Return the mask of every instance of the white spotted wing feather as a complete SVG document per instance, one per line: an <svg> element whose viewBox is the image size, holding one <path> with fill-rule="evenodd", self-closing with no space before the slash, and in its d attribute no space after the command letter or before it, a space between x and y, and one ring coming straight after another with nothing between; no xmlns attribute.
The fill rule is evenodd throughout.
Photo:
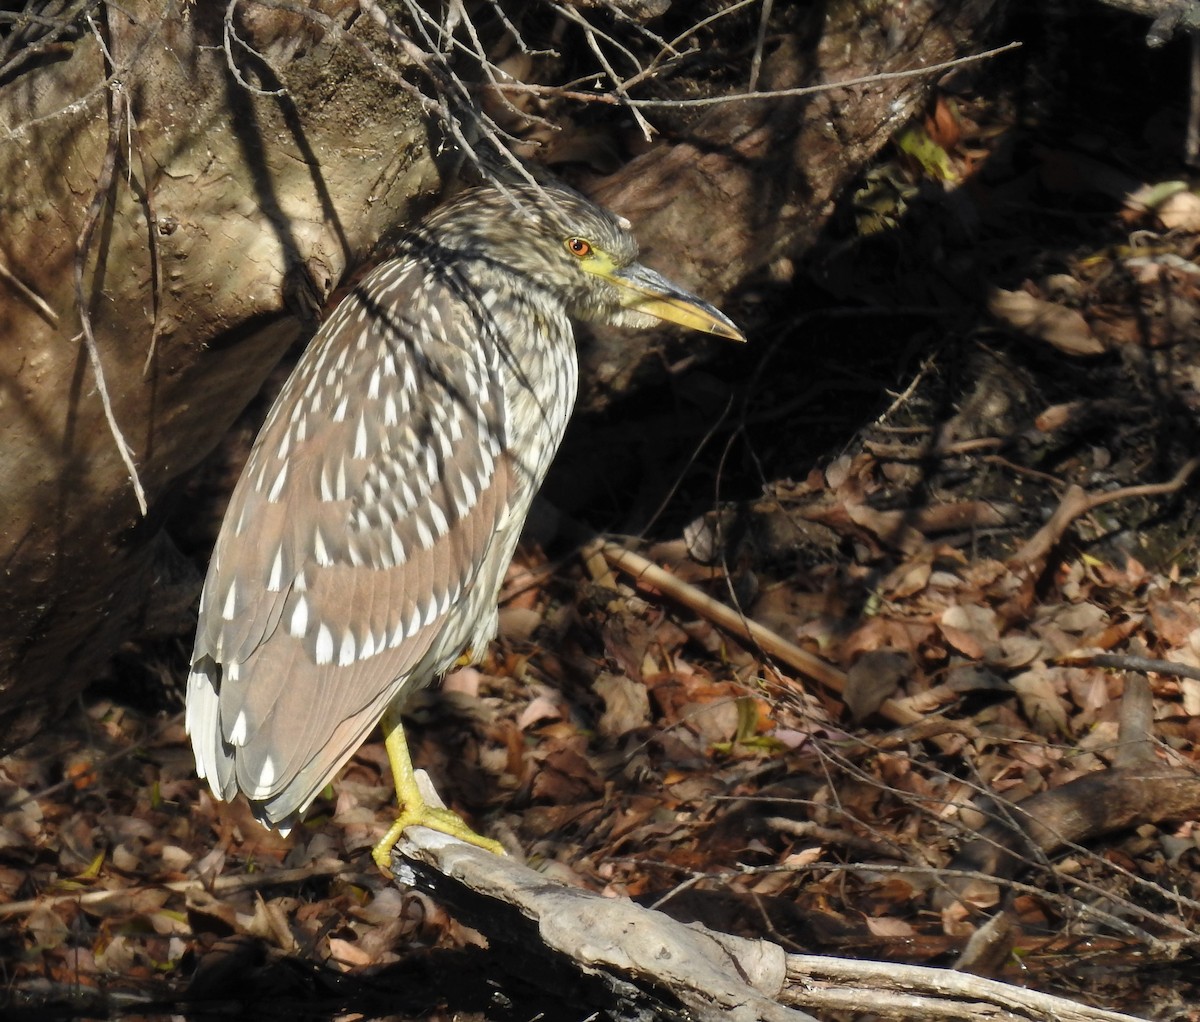
<svg viewBox="0 0 1200 1022"><path fill-rule="evenodd" d="M207 576L189 685L187 720L200 772L222 799L245 792L261 819L276 824L302 812L359 745L394 698L444 672L468 645L480 650L494 631L496 592L544 464L529 473L510 457L502 343L478 343L483 332L502 329L447 278L427 279L419 266L397 261L376 270L340 305L305 353L268 417L234 493ZM552 454L563 428L557 421L546 441ZM399 310L388 300L407 293L411 296Z"/></svg>

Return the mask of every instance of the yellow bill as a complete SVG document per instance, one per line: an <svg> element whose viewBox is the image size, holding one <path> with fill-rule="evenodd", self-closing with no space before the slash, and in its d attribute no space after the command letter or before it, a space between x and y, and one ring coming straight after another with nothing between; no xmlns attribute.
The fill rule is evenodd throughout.
<svg viewBox="0 0 1200 1022"><path fill-rule="evenodd" d="M745 335L732 321L716 308L690 293L676 286L656 272L639 264L634 264L613 270L603 275L622 289L622 303L626 308L695 330L742 342L746 341Z"/></svg>

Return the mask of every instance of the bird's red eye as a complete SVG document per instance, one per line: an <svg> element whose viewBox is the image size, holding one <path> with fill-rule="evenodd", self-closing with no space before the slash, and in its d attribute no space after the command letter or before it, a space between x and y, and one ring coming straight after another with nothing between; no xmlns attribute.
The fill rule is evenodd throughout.
<svg viewBox="0 0 1200 1022"><path fill-rule="evenodd" d="M590 243L582 238L576 237L572 237L567 239L565 243L568 250L571 254L579 258L584 258L588 256L592 253L592 247Z"/></svg>

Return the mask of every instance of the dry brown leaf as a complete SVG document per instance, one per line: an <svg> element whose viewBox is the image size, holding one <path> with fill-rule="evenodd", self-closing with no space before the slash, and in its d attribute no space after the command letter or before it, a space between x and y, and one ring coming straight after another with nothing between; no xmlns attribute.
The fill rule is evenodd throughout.
<svg viewBox="0 0 1200 1022"><path fill-rule="evenodd" d="M646 686L622 675L605 672L599 675L593 683L593 688L605 702L605 709L598 723L598 731L605 737L611 740L647 726L650 722L649 697Z"/></svg>
<svg viewBox="0 0 1200 1022"><path fill-rule="evenodd" d="M1019 698L1030 725L1041 734L1070 734L1069 721L1061 698L1056 690L1055 681L1049 669L1040 665L1013 678L1011 683Z"/></svg>
<svg viewBox="0 0 1200 1022"><path fill-rule="evenodd" d="M273 899L268 903L259 892L255 892L255 903L252 918L243 928L243 932L273 944L286 952L292 952L299 948L288 924L287 917L280 904L283 899Z"/></svg>
<svg viewBox="0 0 1200 1022"><path fill-rule="evenodd" d="M974 932L974 926L967 920L971 910L988 909L996 906L1000 899L1000 889L998 885L982 878L969 880L956 884L956 891L958 902L943 910L943 928L948 935L962 935Z"/></svg>
<svg viewBox="0 0 1200 1022"><path fill-rule="evenodd" d="M1061 428L1069 423L1072 419L1084 406L1084 402L1069 402L1048 406L1035 418L1034 423L1037 429L1043 432L1052 432Z"/></svg>
<svg viewBox="0 0 1200 1022"><path fill-rule="evenodd" d="M226 859L226 850L219 846L214 848L199 861L196 866L196 877L207 885L211 885L222 872L224 868Z"/></svg>
<svg viewBox="0 0 1200 1022"><path fill-rule="evenodd" d="M949 628L969 635L983 651L999 644L999 624L996 612L991 607L975 604L957 604L946 608L941 615L939 623L943 630Z"/></svg>
<svg viewBox="0 0 1200 1022"><path fill-rule="evenodd" d="M891 917L868 917L865 922L869 932L876 936L894 938L902 938L915 936L915 931L911 925L903 920Z"/></svg>
<svg viewBox="0 0 1200 1022"><path fill-rule="evenodd" d="M441 685L442 692L447 694L452 693L475 698L479 696L483 675L477 667L467 666L452 671L443 678Z"/></svg>
<svg viewBox="0 0 1200 1022"><path fill-rule="evenodd" d="M236 908L232 905L222 901L215 897L206 890L193 888L188 891L186 897L188 917L192 922L193 930L214 932L223 935L238 933L240 929Z"/></svg>
<svg viewBox="0 0 1200 1022"><path fill-rule="evenodd" d="M1086 319L1076 310L1041 299L1022 291L1008 291L996 288L991 293L988 303L989 310L994 316L1026 334L1049 343L1064 354L1079 356L1097 356L1107 351L1104 345L1094 334Z"/></svg>
<svg viewBox="0 0 1200 1022"><path fill-rule="evenodd" d="M193 860L192 854L180 846L172 844L162 846L160 853L162 871L173 873L183 873Z"/></svg>
<svg viewBox="0 0 1200 1022"><path fill-rule="evenodd" d="M707 745L731 742L737 736L739 728L739 708L737 698L732 696L709 701L686 703L678 708L679 719L691 732L695 734Z"/></svg>
<svg viewBox="0 0 1200 1022"><path fill-rule="evenodd" d="M1200 715L1200 681L1193 679L1182 679L1181 684L1181 692L1184 711L1189 715L1194 717Z"/></svg>
<svg viewBox="0 0 1200 1022"><path fill-rule="evenodd" d="M516 722L517 728L522 731L526 730L533 725L546 720L562 720L563 712L562 707L558 702L544 694L539 694L523 709Z"/></svg>
<svg viewBox="0 0 1200 1022"><path fill-rule="evenodd" d="M1002 636L999 643L999 654L990 656L988 661L995 666L1013 669L1028 665L1040 656L1044 656L1044 646L1040 640L1031 636L1020 634Z"/></svg>
<svg viewBox="0 0 1200 1022"><path fill-rule="evenodd" d="M1122 644L1135 632L1142 628L1146 615L1139 613L1131 613L1109 624L1098 632L1089 634L1086 640L1088 645L1103 650L1108 650Z"/></svg>
<svg viewBox="0 0 1200 1022"><path fill-rule="evenodd" d="M912 673L913 665L911 657L892 650L881 649L868 652L856 660L847 673L846 685L843 694L843 700L856 721L861 720L877 710L882 703L897 692Z"/></svg>
<svg viewBox="0 0 1200 1022"><path fill-rule="evenodd" d="M889 600L901 600L920 592L928 585L932 571L932 563L930 557L907 561L890 573L880 586L882 592Z"/></svg>
<svg viewBox="0 0 1200 1022"><path fill-rule="evenodd" d="M603 790L603 783L582 751L586 749L586 740L581 736L573 736L571 740L563 743L547 742L547 752L538 756L540 762L533 775L531 793L534 798L559 805L570 806L582 803L599 795Z"/></svg>
<svg viewBox="0 0 1200 1022"><path fill-rule="evenodd" d="M1147 607L1155 633L1165 642L1174 648L1187 645L1192 634L1200 628L1200 619L1194 609L1178 599L1154 599Z"/></svg>
<svg viewBox="0 0 1200 1022"><path fill-rule="evenodd" d="M849 660L864 652L877 649L892 649L898 651L908 651L915 659L918 648L928 643L934 635L936 626L925 618L905 619L882 615L878 615L867 620L850 635L842 639L839 644L842 656ZM801 635L806 634L803 630L799 630Z"/></svg>
<svg viewBox="0 0 1200 1022"><path fill-rule="evenodd" d="M115 846L110 853L111 864L116 869L125 873L135 873L143 864L141 857L127 844L122 843Z"/></svg>
<svg viewBox="0 0 1200 1022"><path fill-rule="evenodd" d="M978 639L968 631L946 624L942 622L940 629L947 642L955 649L971 659L982 660L985 654L985 649Z"/></svg>
<svg viewBox="0 0 1200 1022"><path fill-rule="evenodd" d="M6 799L18 805L18 808L0 814L0 826L10 829L22 838L29 840L36 839L41 832L44 816L39 800L31 797L29 792L23 788L18 788L6 792Z"/></svg>
<svg viewBox="0 0 1200 1022"><path fill-rule="evenodd" d="M68 926L53 908L48 905L41 905L34 909L25 919L24 928L31 936L38 950L46 950L57 948L66 938L69 932Z"/></svg>
<svg viewBox="0 0 1200 1022"><path fill-rule="evenodd" d="M824 855L824 850L818 845L787 855L781 863L783 867L794 870L799 870L821 860Z"/></svg>
<svg viewBox="0 0 1200 1022"><path fill-rule="evenodd" d="M339 964L352 968L360 968L373 964L370 954L359 948L356 943L340 938L330 938L328 942L330 957Z"/></svg>
<svg viewBox="0 0 1200 1022"><path fill-rule="evenodd" d="M101 972L116 976L128 977L133 971L137 959L135 947L132 938L122 934L117 934L95 956L95 965Z"/></svg>
<svg viewBox="0 0 1200 1022"><path fill-rule="evenodd" d="M1087 714L1089 720L1094 719L1095 712L1101 710L1113 701L1113 693L1111 687L1116 681L1115 677L1108 672L1098 669L1067 668L1063 671L1069 693L1076 706Z"/></svg>
<svg viewBox="0 0 1200 1022"><path fill-rule="evenodd" d="M825 471L825 479L830 489L836 491L849 479L852 465L852 458L848 455L844 455L832 461Z"/></svg>
<svg viewBox="0 0 1200 1022"><path fill-rule="evenodd" d="M498 636L512 642L528 642L542 623L542 613L535 608L509 605L500 609L498 613Z"/></svg>
<svg viewBox="0 0 1200 1022"><path fill-rule="evenodd" d="M1066 632L1080 635L1099 630L1107 621L1107 613L1098 605L1090 603L1061 605L1050 617L1054 625Z"/></svg>
<svg viewBox="0 0 1200 1022"><path fill-rule="evenodd" d="M869 532L883 542L907 555L914 555L926 548L927 540L919 531L908 524L906 513L901 511L878 511L864 504L846 502L845 511L850 521Z"/></svg>

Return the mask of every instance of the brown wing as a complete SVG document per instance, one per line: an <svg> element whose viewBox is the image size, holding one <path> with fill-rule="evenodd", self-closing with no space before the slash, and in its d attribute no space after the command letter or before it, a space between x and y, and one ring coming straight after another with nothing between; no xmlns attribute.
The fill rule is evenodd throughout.
<svg viewBox="0 0 1200 1022"><path fill-rule="evenodd" d="M513 471L505 453L504 407L497 365L487 360L501 345L479 343L480 334L495 327L480 306L469 304L449 277L433 278L410 263L394 262L367 276L320 330L274 404L232 498L206 578L189 687L187 720L201 773L224 799L243 791L273 824L303 810L359 745L400 690L427 683L448 667L472 639L475 611L466 605L480 587L496 581L478 577L514 489Z"/></svg>

